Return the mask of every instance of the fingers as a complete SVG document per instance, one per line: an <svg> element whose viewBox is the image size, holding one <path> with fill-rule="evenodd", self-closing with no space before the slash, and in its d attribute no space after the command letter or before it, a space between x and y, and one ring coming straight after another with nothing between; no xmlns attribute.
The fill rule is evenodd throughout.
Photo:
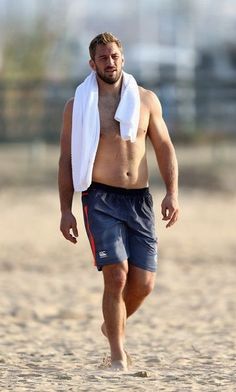
<svg viewBox="0 0 236 392"><path fill-rule="evenodd" d="M77 241L76 236L77 238L77 236L71 234L70 228L61 228L61 231L65 239L75 244ZM73 230L72 229L73 234L74 234Z"/></svg>
<svg viewBox="0 0 236 392"><path fill-rule="evenodd" d="M65 239L75 244L77 241L76 237L78 237L78 231L77 227L76 220L73 219L73 220L62 219L60 227L60 229Z"/></svg>
<svg viewBox="0 0 236 392"><path fill-rule="evenodd" d="M162 211L163 218L162 219L162 220L166 220L165 221L170 219L170 215L171 213L170 209L166 208L165 207ZM172 212L173 214L173 211Z"/></svg>
<svg viewBox="0 0 236 392"><path fill-rule="evenodd" d="M167 220L168 218L167 219L168 213L168 208L163 204L165 203L162 203L161 208L161 212L163 217L162 220Z"/></svg>
<svg viewBox="0 0 236 392"><path fill-rule="evenodd" d="M76 237L69 232L67 235L66 239L75 244L76 242L77 244L77 241Z"/></svg>
<svg viewBox="0 0 236 392"><path fill-rule="evenodd" d="M174 211L172 215L169 219L170 219L167 225L166 224L166 228L168 228L172 226L178 219L178 210Z"/></svg>
<svg viewBox="0 0 236 392"><path fill-rule="evenodd" d="M72 230L74 237L78 237L78 231L76 222L73 222L72 225Z"/></svg>
<svg viewBox="0 0 236 392"><path fill-rule="evenodd" d="M178 201L176 195L169 195L167 194L163 200L161 206L161 212L163 217L162 220L167 221L168 221L166 228L170 227L177 221L179 213L179 208Z"/></svg>
<svg viewBox="0 0 236 392"><path fill-rule="evenodd" d="M171 206L169 207L164 206L166 205L162 205L162 214L163 216L162 220L170 220L175 212L175 208Z"/></svg>
<svg viewBox="0 0 236 392"><path fill-rule="evenodd" d="M167 221L169 221L167 225L166 224L166 228L170 227L171 226L176 222L177 218L177 211L176 211L172 208L168 209L167 207L166 209L163 216L162 220Z"/></svg>

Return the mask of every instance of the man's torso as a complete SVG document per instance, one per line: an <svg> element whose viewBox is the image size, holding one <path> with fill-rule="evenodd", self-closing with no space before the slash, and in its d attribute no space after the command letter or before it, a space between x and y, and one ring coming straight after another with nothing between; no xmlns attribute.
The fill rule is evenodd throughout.
<svg viewBox="0 0 236 392"><path fill-rule="evenodd" d="M93 170L93 181L119 187L130 188L142 188L147 186L148 182L148 172L146 156L146 139L150 114L144 98L144 89L140 88L140 116L138 129L135 144L129 141L125 141L121 138L119 124L114 118L115 113L119 102L118 100L107 96L99 98L100 132L100 138L97 152Z"/></svg>

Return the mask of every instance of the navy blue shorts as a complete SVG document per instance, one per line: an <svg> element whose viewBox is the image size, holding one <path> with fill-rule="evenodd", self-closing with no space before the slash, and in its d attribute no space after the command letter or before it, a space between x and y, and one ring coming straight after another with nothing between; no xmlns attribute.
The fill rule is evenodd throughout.
<svg viewBox="0 0 236 392"><path fill-rule="evenodd" d="M128 189L115 187L93 182L87 190L82 192L82 201L85 226L97 268L101 271L103 266L121 262L127 259L129 264L153 272L157 270L157 240L155 232L155 220L153 210L153 200L148 188L136 189Z"/></svg>

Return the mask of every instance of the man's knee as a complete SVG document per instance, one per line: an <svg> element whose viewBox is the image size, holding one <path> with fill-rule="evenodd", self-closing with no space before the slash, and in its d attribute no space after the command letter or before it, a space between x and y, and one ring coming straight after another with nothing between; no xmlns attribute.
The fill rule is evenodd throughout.
<svg viewBox="0 0 236 392"><path fill-rule="evenodd" d="M140 290L145 297L149 295L152 291L154 287L154 278L151 278L145 281L141 284Z"/></svg>
<svg viewBox="0 0 236 392"><path fill-rule="evenodd" d="M128 270L125 264L123 262L122 264L112 265L108 265L110 266L103 267L103 271L105 288L107 290L114 293L119 293L123 291L127 281L127 274Z"/></svg>
<svg viewBox="0 0 236 392"><path fill-rule="evenodd" d="M139 275L138 279L132 279L132 276L130 276L129 281L129 290L132 292L134 296L138 297L143 298L149 295L152 291L154 287L155 281L155 274L153 273L148 274L147 276L146 272L142 277L142 279Z"/></svg>

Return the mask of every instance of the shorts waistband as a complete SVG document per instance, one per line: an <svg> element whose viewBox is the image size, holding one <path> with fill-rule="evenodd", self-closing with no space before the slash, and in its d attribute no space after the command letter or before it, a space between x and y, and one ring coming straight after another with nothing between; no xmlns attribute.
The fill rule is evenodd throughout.
<svg viewBox="0 0 236 392"><path fill-rule="evenodd" d="M105 184L97 182L92 182L88 189L85 192L92 190L103 190L107 192L114 193L116 193L124 195L144 195L147 193L149 193L149 187L141 188L130 189L119 187L112 186Z"/></svg>

